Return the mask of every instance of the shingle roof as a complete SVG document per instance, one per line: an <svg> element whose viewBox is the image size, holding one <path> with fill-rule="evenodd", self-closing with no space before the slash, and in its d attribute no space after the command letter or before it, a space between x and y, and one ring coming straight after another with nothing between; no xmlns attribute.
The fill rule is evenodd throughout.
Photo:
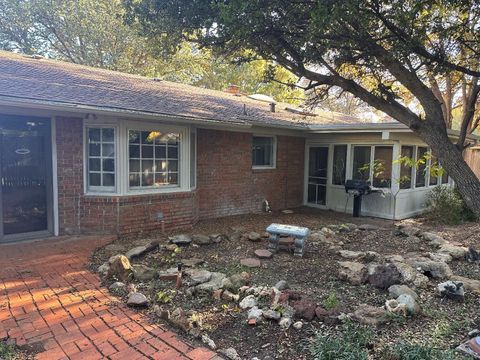
<svg viewBox="0 0 480 360"><path fill-rule="evenodd" d="M146 112L150 113L220 121L227 123L250 123L259 125L288 126L303 127L307 124L364 124L372 123L371 119L364 120L340 114L322 113L315 116L306 116L286 111L284 105L277 104L276 113L270 112L269 103L257 101L244 96L236 96L227 92L217 91L165 81L155 81L150 78L79 65L55 60L39 59L0 50L0 96L4 96L63 104L85 105L110 110L122 110Z"/></svg>

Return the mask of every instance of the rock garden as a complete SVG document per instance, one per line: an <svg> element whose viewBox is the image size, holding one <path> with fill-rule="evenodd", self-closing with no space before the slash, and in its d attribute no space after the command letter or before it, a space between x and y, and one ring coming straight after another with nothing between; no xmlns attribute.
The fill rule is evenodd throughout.
<svg viewBox="0 0 480 360"><path fill-rule="evenodd" d="M460 359L464 355L452 350L478 333L480 322L478 311L480 295L480 255L476 250L480 245L480 226L475 222L448 228L425 222L420 219L394 223L376 219L353 219L346 215L297 208L294 212L238 216L203 222L189 231L136 239L121 239L97 251L93 256L92 265L101 275L108 290L130 306L148 314L152 320L171 327L180 334L219 352L225 359L310 359L314 358L377 359ZM268 252L268 234L264 231L271 222L308 227L311 232L307 239L303 257L293 255L294 239L287 237L280 238L281 251ZM408 357L412 353L426 353L425 357ZM344 351L349 351L359 357L346 357Z"/></svg>

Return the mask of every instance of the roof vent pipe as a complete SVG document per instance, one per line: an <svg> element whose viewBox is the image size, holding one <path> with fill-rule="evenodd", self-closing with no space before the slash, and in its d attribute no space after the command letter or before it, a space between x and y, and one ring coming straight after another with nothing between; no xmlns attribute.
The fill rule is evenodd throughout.
<svg viewBox="0 0 480 360"><path fill-rule="evenodd" d="M275 111L276 104L275 103L271 103L269 104L270 106L270 112L275 113L276 109Z"/></svg>

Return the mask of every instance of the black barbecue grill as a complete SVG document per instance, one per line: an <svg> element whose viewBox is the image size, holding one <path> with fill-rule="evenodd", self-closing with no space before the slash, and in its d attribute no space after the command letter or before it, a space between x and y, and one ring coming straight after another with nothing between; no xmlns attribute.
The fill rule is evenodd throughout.
<svg viewBox="0 0 480 360"><path fill-rule="evenodd" d="M354 179L356 180L347 180L345 183L345 190L349 195L353 195L354 199L353 208L353 217L359 217L361 213L362 197L369 194L374 193L379 191L374 189L370 186L370 183L364 180Z"/></svg>

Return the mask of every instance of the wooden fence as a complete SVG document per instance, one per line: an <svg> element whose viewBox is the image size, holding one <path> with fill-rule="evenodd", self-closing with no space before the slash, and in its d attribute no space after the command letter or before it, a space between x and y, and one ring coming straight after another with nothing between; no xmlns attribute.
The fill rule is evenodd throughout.
<svg viewBox="0 0 480 360"><path fill-rule="evenodd" d="M475 147L468 148L464 153L464 157L466 161L475 173L480 180L480 146L473 146Z"/></svg>

